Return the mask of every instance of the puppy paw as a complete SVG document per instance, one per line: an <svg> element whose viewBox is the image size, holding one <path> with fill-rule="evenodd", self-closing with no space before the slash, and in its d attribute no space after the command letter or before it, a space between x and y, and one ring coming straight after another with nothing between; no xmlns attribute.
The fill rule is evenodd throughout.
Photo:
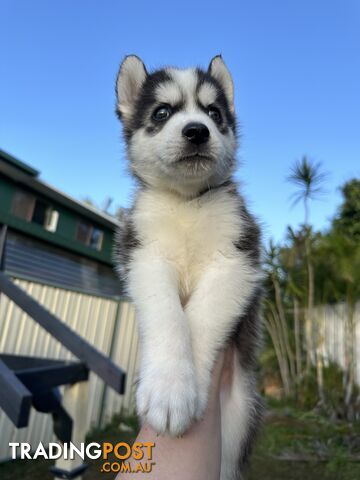
<svg viewBox="0 0 360 480"><path fill-rule="evenodd" d="M141 376L137 392L137 409L140 416L160 434L167 433L171 436L178 436L184 433L193 421L196 413L197 405L197 390L195 376L192 365L186 365L182 366L180 363L176 365L169 365L166 369L162 368L154 369L150 372L144 372Z"/></svg>

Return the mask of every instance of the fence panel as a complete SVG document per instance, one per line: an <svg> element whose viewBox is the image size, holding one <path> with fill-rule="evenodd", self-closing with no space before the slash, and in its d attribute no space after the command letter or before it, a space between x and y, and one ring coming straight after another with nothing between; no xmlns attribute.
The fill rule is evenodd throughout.
<svg viewBox="0 0 360 480"><path fill-rule="evenodd" d="M87 429L107 422L113 414L125 409L131 412L134 408L134 378L137 359L137 336L134 309L129 302L89 295L23 280L16 279L17 284L102 352L110 357L127 372L126 395L120 396L104 385L102 381L93 374L90 374L87 420ZM0 352L28 355L58 359L71 359L75 358L62 345L53 338L3 294L0 294ZM52 423L50 416L38 413L33 410L28 428L16 429L4 413L0 411L0 460L9 457L8 443L22 441L37 445L41 440L44 444L53 440Z"/></svg>
<svg viewBox="0 0 360 480"><path fill-rule="evenodd" d="M342 303L337 305L327 306L321 306L314 308L313 317L316 324L318 335L318 342L317 349L326 361L333 361L340 365L342 368L346 368L347 347L346 338L348 325L349 311L348 305ZM353 330L351 334L351 338L353 343L354 358L356 371L356 381L360 386L360 302L358 302L355 307L353 318ZM307 348L311 348L311 341L307 337Z"/></svg>

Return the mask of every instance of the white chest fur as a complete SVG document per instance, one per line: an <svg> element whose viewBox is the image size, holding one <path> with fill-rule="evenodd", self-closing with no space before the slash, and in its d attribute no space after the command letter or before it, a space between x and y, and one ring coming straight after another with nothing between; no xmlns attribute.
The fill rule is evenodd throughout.
<svg viewBox="0 0 360 480"><path fill-rule="evenodd" d="M179 288L181 296L184 302L192 292L198 278L206 266L216 254L221 254L226 256L239 255L233 244L240 238L242 224L239 207L239 198L225 190L221 189L206 194L197 199L186 201L169 192L149 191L144 191L140 193L133 216L136 230L144 247L148 250L149 254L160 254L175 265L179 276Z"/></svg>

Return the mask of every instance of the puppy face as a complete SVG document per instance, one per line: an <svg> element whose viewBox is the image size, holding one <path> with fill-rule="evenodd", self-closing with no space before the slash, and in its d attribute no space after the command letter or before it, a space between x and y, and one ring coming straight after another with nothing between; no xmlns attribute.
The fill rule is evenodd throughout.
<svg viewBox="0 0 360 480"><path fill-rule="evenodd" d="M211 62L207 72L197 69L182 70L173 68L159 70L149 74L141 60L135 56L129 56L123 61L118 75L116 87L117 99L117 112L123 123L129 158L133 173L145 183L153 186L171 189L186 195L194 195L204 188L217 185L229 178L233 170L235 161L236 137L232 78L220 55L214 58Z"/></svg>

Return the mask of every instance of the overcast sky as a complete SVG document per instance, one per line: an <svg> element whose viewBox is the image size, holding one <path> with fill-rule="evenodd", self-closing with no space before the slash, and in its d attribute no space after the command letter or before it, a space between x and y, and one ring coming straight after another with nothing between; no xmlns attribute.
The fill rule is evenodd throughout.
<svg viewBox="0 0 360 480"><path fill-rule="evenodd" d="M0 0L1 16L0 43L1 54L0 97L0 147L39 170L43 179L78 199L90 197L100 205L109 196L114 199L114 206L129 206L133 184L127 173L120 126L114 114L114 81L119 64L124 55L134 53L140 55L150 69L167 64L182 66L202 65L205 69L213 55L221 53L233 73L236 90L236 106L241 129L240 169L237 173L253 211L264 223L267 237L282 239L287 223L295 227L304 219L301 205L291 209L289 197L294 188L285 181L291 164L304 154L322 163L330 175L324 200L312 203L311 219L317 228L326 228L340 201L339 185L360 173L360 2L356 0L303 0L299 2L285 0L181 1Z"/></svg>

